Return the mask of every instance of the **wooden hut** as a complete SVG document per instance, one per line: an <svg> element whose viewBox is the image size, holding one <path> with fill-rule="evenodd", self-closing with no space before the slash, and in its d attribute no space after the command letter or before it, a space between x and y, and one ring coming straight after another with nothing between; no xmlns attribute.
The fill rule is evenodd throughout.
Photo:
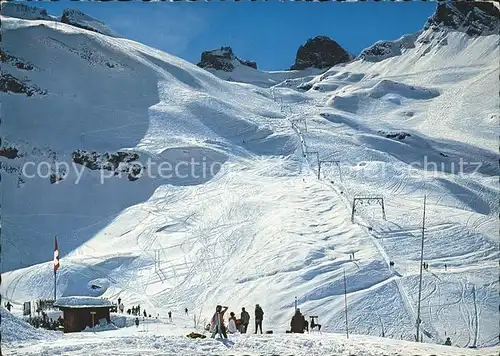
<svg viewBox="0 0 500 356"><path fill-rule="evenodd" d="M110 321L110 309L114 307L113 303L106 299L94 297L77 296L59 298L53 305L63 311L64 325L64 332L78 332L82 331L87 327L92 327L98 325L98 321L104 319L109 323Z"/></svg>

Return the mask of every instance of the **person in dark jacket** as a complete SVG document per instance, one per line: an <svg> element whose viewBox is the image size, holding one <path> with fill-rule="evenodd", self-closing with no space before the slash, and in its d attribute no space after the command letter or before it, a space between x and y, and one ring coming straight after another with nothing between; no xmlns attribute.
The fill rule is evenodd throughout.
<svg viewBox="0 0 500 356"><path fill-rule="evenodd" d="M136 327L140 326L139 325L139 319L140 318L136 317L135 322Z"/></svg>
<svg viewBox="0 0 500 356"><path fill-rule="evenodd" d="M143 312L143 316L146 318L147 317L147 313L145 309Z"/></svg>
<svg viewBox="0 0 500 356"><path fill-rule="evenodd" d="M305 325L305 319L303 315L301 313L299 308L297 308L294 316L292 317L290 325L291 327L291 332L294 333L304 333Z"/></svg>
<svg viewBox="0 0 500 356"><path fill-rule="evenodd" d="M249 313L246 311L244 307L242 308L241 317L241 332L242 334L247 332L248 324L249 326L250 317Z"/></svg>
<svg viewBox="0 0 500 356"><path fill-rule="evenodd" d="M447 338L444 344L448 346L451 346L451 341L450 337L447 337Z"/></svg>
<svg viewBox="0 0 500 356"><path fill-rule="evenodd" d="M260 327L260 332L262 335L262 324L264 312L263 311L259 304L256 304L255 311L255 335Z"/></svg>

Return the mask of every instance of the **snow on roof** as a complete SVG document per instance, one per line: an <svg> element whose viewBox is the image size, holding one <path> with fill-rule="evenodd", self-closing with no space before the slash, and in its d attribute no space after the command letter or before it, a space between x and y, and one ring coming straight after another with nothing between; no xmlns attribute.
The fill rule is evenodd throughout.
<svg viewBox="0 0 500 356"><path fill-rule="evenodd" d="M103 307L111 307L115 305L112 302L106 299L94 297L82 296L70 296L66 297L63 297L56 300L54 306L58 307L71 308L82 308Z"/></svg>

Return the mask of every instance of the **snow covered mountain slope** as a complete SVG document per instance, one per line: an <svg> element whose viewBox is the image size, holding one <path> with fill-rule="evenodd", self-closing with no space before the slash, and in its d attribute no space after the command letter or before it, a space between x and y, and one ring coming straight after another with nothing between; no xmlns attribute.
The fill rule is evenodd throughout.
<svg viewBox="0 0 500 356"><path fill-rule="evenodd" d="M299 78L266 89L249 83L262 82L266 75L249 72L246 83L230 83L180 59L125 39L117 39L57 23L3 19L3 51L32 65L31 71L6 62L1 71L28 86L41 89L29 96L21 91L2 94L3 133L3 198L2 294L16 305L31 298L52 298L53 274L51 263L53 236L57 232L62 255L58 279L58 295L120 296L127 307L133 303L164 314L171 309L178 315L187 307L202 320L210 317L216 304L229 305L232 312L260 303L265 311L264 328L280 333L289 328L295 297L306 316L318 315L325 332L343 332L345 325L344 302L344 270L346 277L350 332L414 340L417 307L422 197L428 195L424 257L430 268L423 273L421 316L424 342L442 343L449 336L457 347L498 345L498 169L495 125L499 98L492 96L498 82L498 35L472 37L460 31L444 30L445 43L430 30L421 31L416 46L377 63L360 60L333 68L311 80ZM164 161L176 163L192 160L219 164L207 175L190 174L162 179L130 175L136 163L142 170ZM76 185L78 171L54 172L54 178L26 178L18 172L26 161L73 162L84 172ZM356 205L352 223L353 197L384 197L385 219L378 205ZM339 163L323 162L318 180L317 157ZM100 182L101 172L118 175ZM32 46L15 46L30 39Z"/></svg>
<svg viewBox="0 0 500 356"><path fill-rule="evenodd" d="M192 64L133 42L92 33L62 24L3 18L4 52L30 64L30 70L11 64L2 66L2 73L17 79L28 86L40 88L41 94L5 93L2 108L4 117L2 146L18 150L15 158L5 160L3 169L14 173L6 175L4 186L12 186L2 196L8 207L4 219L4 237L6 242L2 262L4 271L46 260L44 248L36 248L19 258L17 252L19 247L8 243L30 240L28 232L46 236L37 243L49 250L54 234L71 237L71 243L64 245L66 253L79 246L128 206L145 201L160 184L187 185L200 183L211 179L218 169L199 177L198 171L183 178L185 171L170 178L154 180L146 175L133 183L125 178L107 179L107 184L98 184L101 172L90 164L81 180L75 185L78 173L83 166L75 157L79 149L89 158L94 150L99 155L128 152L129 160L140 162L146 173L149 159L158 164L165 160L174 167L180 161L194 159L199 164L223 163L231 157L250 157L255 154L290 155L298 145L286 117L270 104L269 94L225 82ZM27 178L22 173L23 163L49 161L55 178ZM65 162L70 166L64 171L56 172L55 161ZM66 180L55 185L50 182L66 175ZM35 166L29 166L31 174L35 172ZM67 218L60 220L62 211ZM18 46L28 41L30 45ZM118 157L114 163L122 163ZM189 169L180 165L181 170Z"/></svg>

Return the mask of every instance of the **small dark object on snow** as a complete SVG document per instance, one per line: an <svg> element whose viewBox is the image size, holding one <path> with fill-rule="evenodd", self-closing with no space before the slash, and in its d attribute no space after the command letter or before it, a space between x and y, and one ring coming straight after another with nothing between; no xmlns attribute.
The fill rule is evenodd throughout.
<svg viewBox="0 0 500 356"><path fill-rule="evenodd" d="M273 334L273 331L272 330L268 330L267 329L266 334Z"/></svg>
<svg viewBox="0 0 500 356"><path fill-rule="evenodd" d="M390 261L390 266L394 266L394 262L392 261Z"/></svg>
<svg viewBox="0 0 500 356"><path fill-rule="evenodd" d="M189 333L191 334L185 335L189 338L195 339L199 338L204 339L206 338L206 336L202 334L194 332Z"/></svg>

